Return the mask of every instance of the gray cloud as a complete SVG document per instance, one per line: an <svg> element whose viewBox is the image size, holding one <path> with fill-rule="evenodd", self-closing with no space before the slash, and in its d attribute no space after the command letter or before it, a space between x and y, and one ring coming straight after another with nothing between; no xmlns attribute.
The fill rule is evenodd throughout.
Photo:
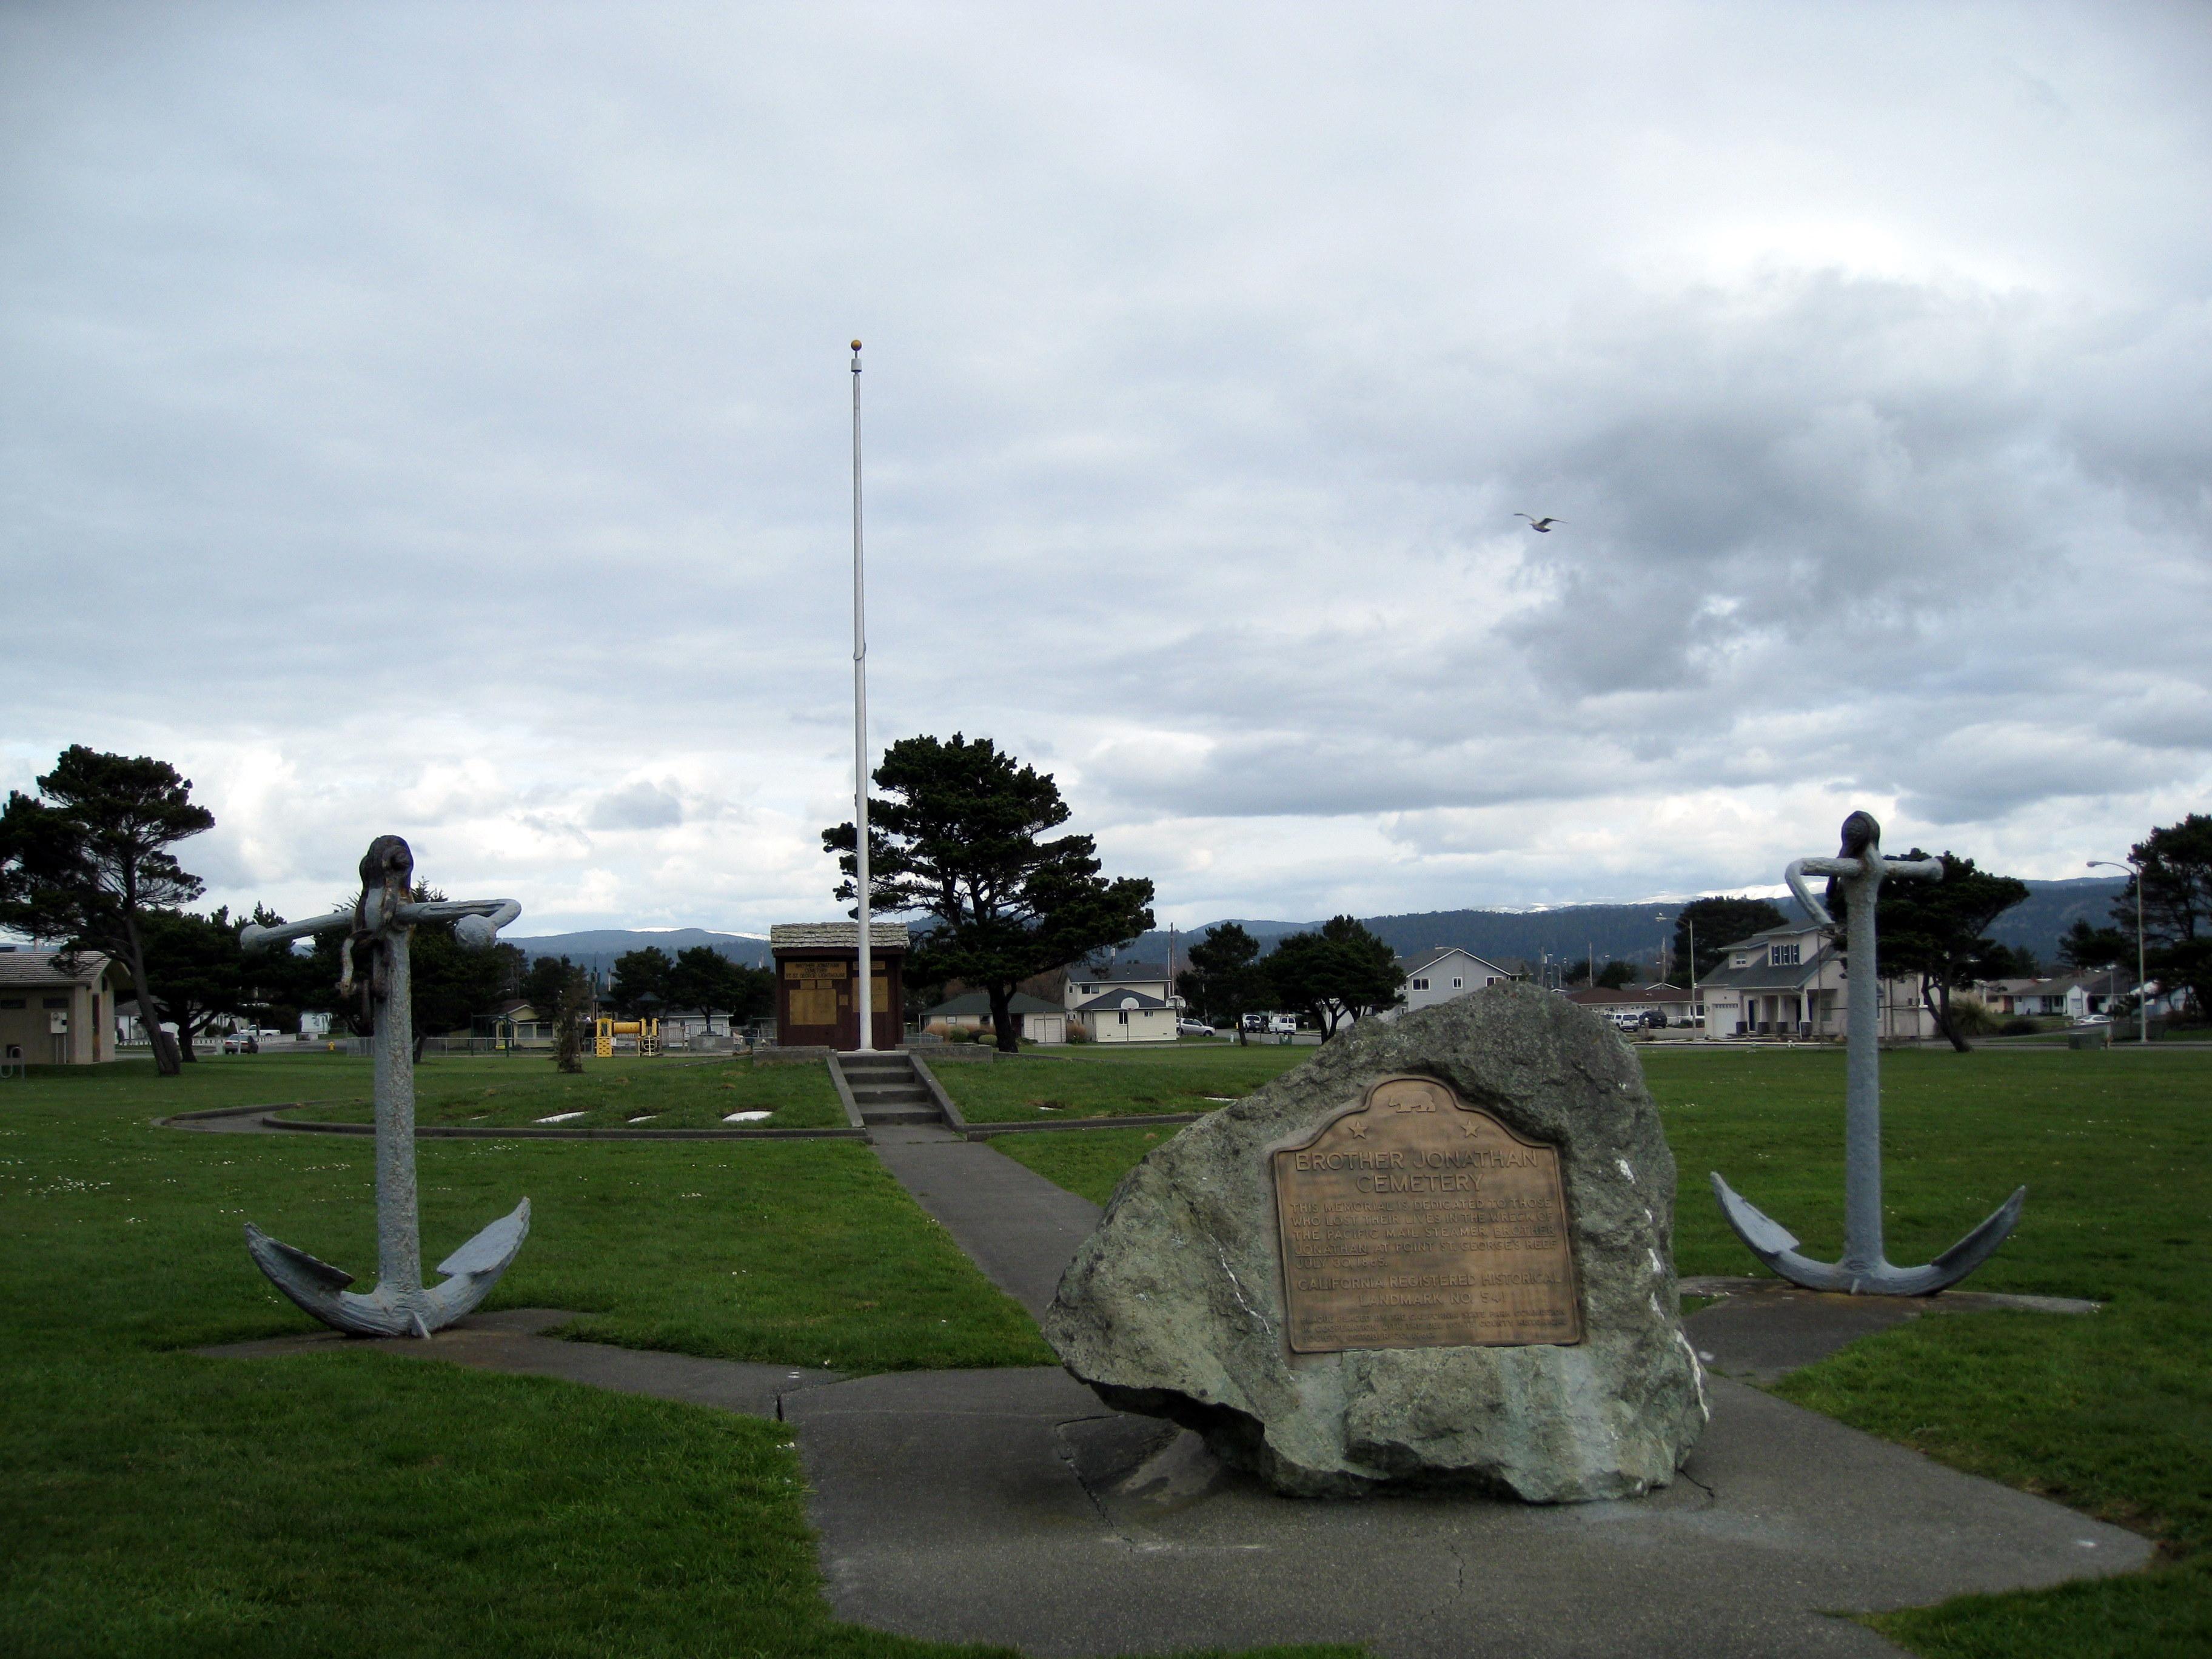
<svg viewBox="0 0 2212 1659"><path fill-rule="evenodd" d="M510 7L357 12L27 5L0 13L0 464L5 781L21 787L70 740L176 758L222 819L205 861L223 899L321 905L376 831L408 833L444 888L516 892L537 921L766 921L830 909L817 830L848 811L847 337L866 337L874 731L982 731L1056 770L1116 867L1158 872L1168 915L1388 910L1741 884L1863 798L1913 833L2057 874L2212 792L2212 228L2176 208L2212 184L2212 44L2159 10L1716 12L1700 8L1050 13ZM1534 538L1516 508L1567 520Z"/></svg>
<svg viewBox="0 0 2212 1659"><path fill-rule="evenodd" d="M666 787L641 780L600 797L593 807L589 822L592 829L621 830L662 829L683 823L684 817L683 805L678 794Z"/></svg>

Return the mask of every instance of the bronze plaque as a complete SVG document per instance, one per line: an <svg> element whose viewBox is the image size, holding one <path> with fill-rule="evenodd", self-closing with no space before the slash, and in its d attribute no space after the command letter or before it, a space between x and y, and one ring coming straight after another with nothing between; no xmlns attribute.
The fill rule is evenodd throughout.
<svg viewBox="0 0 2212 1659"><path fill-rule="evenodd" d="M1571 1345L1581 1340L1579 1308L1557 1149L1523 1140L1491 1115L1465 1105L1447 1085L1430 1079L1400 1077L1382 1079L1306 1143L1273 1154L1291 1348L1297 1352L1465 1346Z"/></svg>

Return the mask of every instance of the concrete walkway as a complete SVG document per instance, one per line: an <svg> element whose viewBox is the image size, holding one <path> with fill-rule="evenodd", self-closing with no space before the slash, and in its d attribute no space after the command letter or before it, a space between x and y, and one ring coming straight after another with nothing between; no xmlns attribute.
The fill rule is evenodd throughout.
<svg viewBox="0 0 2212 1659"><path fill-rule="evenodd" d="M914 1373L860 1377L559 1341L541 1334L571 1316L539 1309L479 1316L428 1339L377 1341L378 1349L782 1419L796 1425L830 1601L841 1619L921 1638L1012 1644L1036 1656L1101 1655L1313 1641L1357 1642L1394 1659L1640 1657L1735 1659L1896 1654L1896 1649L1838 1613L1881 1610L2140 1569L2152 1553L2146 1540L2002 1486L1967 1476L1716 1374L1707 1379L1714 1417L1675 1485L1642 1502L1547 1507L1431 1495L1329 1504L1288 1500L1217 1464L1197 1438L1153 1419L1115 1413L1058 1369ZM874 1132L884 1164L998 1285L1038 1315L1098 1209L981 1145L921 1125ZM1778 1376L1906 1315L1865 1299L1762 1294L1728 1280L1724 1299L1685 1322L1715 1373ZM238 1358L316 1352L349 1340L321 1334L203 1351Z"/></svg>
<svg viewBox="0 0 2212 1659"><path fill-rule="evenodd" d="M782 1419L786 1398L799 1391L842 1382L842 1374L829 1370L719 1360L550 1338L542 1334L580 1316L558 1309L518 1309L473 1315L426 1338L362 1338L330 1331L204 1347L196 1352L210 1358L261 1358L295 1357L337 1350L371 1350L405 1358L438 1360L501 1373L546 1376L618 1392Z"/></svg>
<svg viewBox="0 0 2212 1659"><path fill-rule="evenodd" d="M808 1473L830 1598L840 1618L921 1638L1012 1644L1042 1656L1335 1640L1410 1659L1634 1655L1701 1659L1895 1654L1890 1644L1833 1613L1893 1608L2139 1568L2150 1555L2146 1540L2023 1493L1967 1476L1739 1384L1711 1379L1714 1417L1705 1441L1673 1487L1641 1502L1540 1507L1461 1498L1404 1497L1344 1504L1291 1501L1215 1466L1193 1436L1109 1411L1060 1371L1025 1370L875 1376L805 1392L785 1401Z"/></svg>
<svg viewBox="0 0 2212 1659"><path fill-rule="evenodd" d="M877 1128L871 1133L878 1157L904 1188L992 1280L1040 1320L1053 1299L1060 1276L1081 1241L1097 1225L1101 1209L981 1142L971 1142L949 1129L930 1126Z"/></svg>

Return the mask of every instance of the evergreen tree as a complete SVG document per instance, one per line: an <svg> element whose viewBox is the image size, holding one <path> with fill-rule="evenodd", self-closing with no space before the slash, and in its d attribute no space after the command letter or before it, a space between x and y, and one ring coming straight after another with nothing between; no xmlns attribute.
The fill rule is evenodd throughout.
<svg viewBox="0 0 2212 1659"><path fill-rule="evenodd" d="M191 782L162 761L104 753L74 744L61 754L52 771L37 780L39 798L12 791L0 817L0 924L33 937L62 940L68 950L101 952L125 966L160 1075L177 1075L180 1063L178 1045L161 1028L164 1011L147 969L145 928L150 913L188 902L204 890L199 879L184 869L168 848L214 826L214 815L190 800Z"/></svg>
<svg viewBox="0 0 2212 1659"><path fill-rule="evenodd" d="M1324 1029L1324 1041L1334 1036L1340 1025L1380 1008L1392 1006L1402 1000L1401 975L1394 953L1383 941L1351 915L1332 917L1317 933L1293 934L1281 940L1265 963L1268 981L1280 1005L1304 1012Z"/></svg>
<svg viewBox="0 0 2212 1659"><path fill-rule="evenodd" d="M989 738L969 740L957 732L950 741L919 735L889 744L872 779L884 796L869 803L871 907L880 914L921 914L934 919L908 956L908 983L965 982L987 993L997 1047L1010 1053L1018 1047L1010 1000L1021 981L1127 943L1152 926L1152 884L1145 878L1104 878L1091 836L1074 835L1045 837L1071 816L1053 778L999 751ZM850 822L823 830L823 848L836 855L845 879L835 890L840 901L856 901L857 833Z"/></svg>

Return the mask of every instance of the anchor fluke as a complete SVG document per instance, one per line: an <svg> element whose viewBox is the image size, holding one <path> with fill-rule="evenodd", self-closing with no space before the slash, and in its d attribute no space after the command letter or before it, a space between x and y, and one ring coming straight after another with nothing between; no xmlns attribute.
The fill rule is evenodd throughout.
<svg viewBox="0 0 2212 1659"><path fill-rule="evenodd" d="M511 1263L528 1235L531 1212L529 1201L526 1197L514 1212L487 1226L437 1266L438 1273L452 1275L477 1275L489 1273L495 1279Z"/></svg>
<svg viewBox="0 0 2212 1659"><path fill-rule="evenodd" d="M437 1271L450 1275L436 1285L425 1287L382 1283L367 1295L346 1291L354 1276L300 1249L274 1239L249 1222L245 1227L249 1254L270 1279L304 1311L342 1330L369 1336L426 1335L471 1313L484 1300L519 1252L529 1232L530 1205L526 1198L514 1212L492 1223L446 1259Z"/></svg>
<svg viewBox="0 0 2212 1659"><path fill-rule="evenodd" d="M355 1282L352 1274L266 1235L252 1223L246 1223L246 1231L249 1252L265 1273L289 1293L289 1279L321 1293L333 1294Z"/></svg>
<svg viewBox="0 0 2212 1659"><path fill-rule="evenodd" d="M1851 1293L1914 1296L1932 1295L1966 1278L1996 1252L2018 1223L2027 1190L2019 1187L1997 1210L1929 1265L1901 1268L1880 1259L1869 1262L1820 1262L1800 1253L1796 1237L1735 1192L1716 1170L1710 1178L1723 1215L1748 1249L1777 1275L1810 1290Z"/></svg>

